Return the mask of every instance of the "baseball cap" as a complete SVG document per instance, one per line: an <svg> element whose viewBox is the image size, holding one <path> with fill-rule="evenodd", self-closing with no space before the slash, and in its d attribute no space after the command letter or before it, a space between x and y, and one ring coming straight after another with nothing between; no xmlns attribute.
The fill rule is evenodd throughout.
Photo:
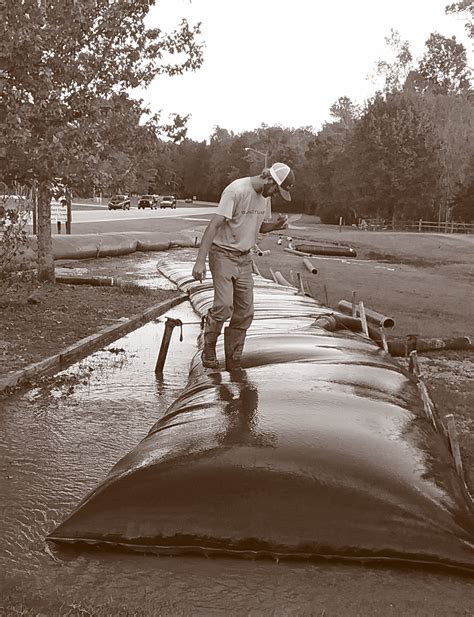
<svg viewBox="0 0 474 617"><path fill-rule="evenodd" d="M271 166L269 170L272 178L278 184L280 193L285 200L291 201L291 197L289 191L293 186L295 179L294 173L289 166L285 164L280 162L276 162Z"/></svg>

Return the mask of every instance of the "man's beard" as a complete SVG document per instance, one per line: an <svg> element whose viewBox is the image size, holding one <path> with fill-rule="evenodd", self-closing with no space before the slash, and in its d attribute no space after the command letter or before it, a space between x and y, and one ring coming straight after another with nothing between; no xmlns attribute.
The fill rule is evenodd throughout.
<svg viewBox="0 0 474 617"><path fill-rule="evenodd" d="M274 185L269 185L265 184L263 187L262 194L264 197L268 197L272 195L273 193L273 191L272 190Z"/></svg>

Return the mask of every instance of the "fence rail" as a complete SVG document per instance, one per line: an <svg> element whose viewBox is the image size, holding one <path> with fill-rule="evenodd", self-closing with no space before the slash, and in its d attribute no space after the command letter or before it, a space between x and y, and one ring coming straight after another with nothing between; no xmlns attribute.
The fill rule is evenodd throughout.
<svg viewBox="0 0 474 617"><path fill-rule="evenodd" d="M382 219L365 219L362 226L359 222L359 228L371 231L385 231L383 230L398 231L431 232L436 233L461 233L474 234L474 223L427 221L420 219L416 221L399 222L394 225Z"/></svg>
<svg viewBox="0 0 474 617"><path fill-rule="evenodd" d="M399 226L409 231L427 232L446 233L474 233L474 224L470 223L450 222L426 221L419 219L419 221L404 223Z"/></svg>

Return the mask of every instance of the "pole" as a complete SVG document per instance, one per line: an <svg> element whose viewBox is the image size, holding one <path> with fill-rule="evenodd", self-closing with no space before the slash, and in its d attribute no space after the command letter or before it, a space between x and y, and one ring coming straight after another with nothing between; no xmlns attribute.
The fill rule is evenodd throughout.
<svg viewBox="0 0 474 617"><path fill-rule="evenodd" d="M352 300L351 313L353 318L357 317L357 313L356 296L356 291L352 291Z"/></svg>
<svg viewBox="0 0 474 617"><path fill-rule="evenodd" d="M165 328L159 352L155 368L155 373L162 373L169 347L172 333L174 327L178 326L182 326L182 321L178 319L167 317Z"/></svg>
<svg viewBox="0 0 474 617"><path fill-rule="evenodd" d="M32 192L32 231L33 235L37 235L37 184L36 180L33 181Z"/></svg>
<svg viewBox="0 0 474 617"><path fill-rule="evenodd" d="M66 234L71 234L72 212L72 194L69 188L66 192L66 201L67 211L66 230Z"/></svg>
<svg viewBox="0 0 474 617"><path fill-rule="evenodd" d="M362 325L362 330L364 334L368 337L369 337L368 325L367 324L366 315L364 305L362 301L360 301L359 304L359 313Z"/></svg>

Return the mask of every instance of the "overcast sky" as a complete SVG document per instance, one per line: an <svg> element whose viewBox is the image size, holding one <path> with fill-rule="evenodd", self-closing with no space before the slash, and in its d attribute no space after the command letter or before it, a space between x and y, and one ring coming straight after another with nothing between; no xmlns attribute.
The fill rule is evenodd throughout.
<svg viewBox="0 0 474 617"><path fill-rule="evenodd" d="M140 93L154 111L190 113L188 137L200 141L208 139L216 125L237 132L255 129L263 123L288 127L312 126L317 130L329 117L329 108L340 96L349 96L354 102L361 103L375 92L376 86L367 76L373 74L377 59L390 57L385 39L393 28L399 31L402 40L409 40L415 59L422 54L425 42L431 32L437 31L446 36L454 36L468 48L472 62L472 44L465 33L463 21L456 16L446 16L444 10L447 0L159 0L146 21L150 25L167 29L175 27L184 16L192 23L202 22L202 37L206 45L204 63L201 70L172 78L164 76L157 78L145 92Z"/></svg>

